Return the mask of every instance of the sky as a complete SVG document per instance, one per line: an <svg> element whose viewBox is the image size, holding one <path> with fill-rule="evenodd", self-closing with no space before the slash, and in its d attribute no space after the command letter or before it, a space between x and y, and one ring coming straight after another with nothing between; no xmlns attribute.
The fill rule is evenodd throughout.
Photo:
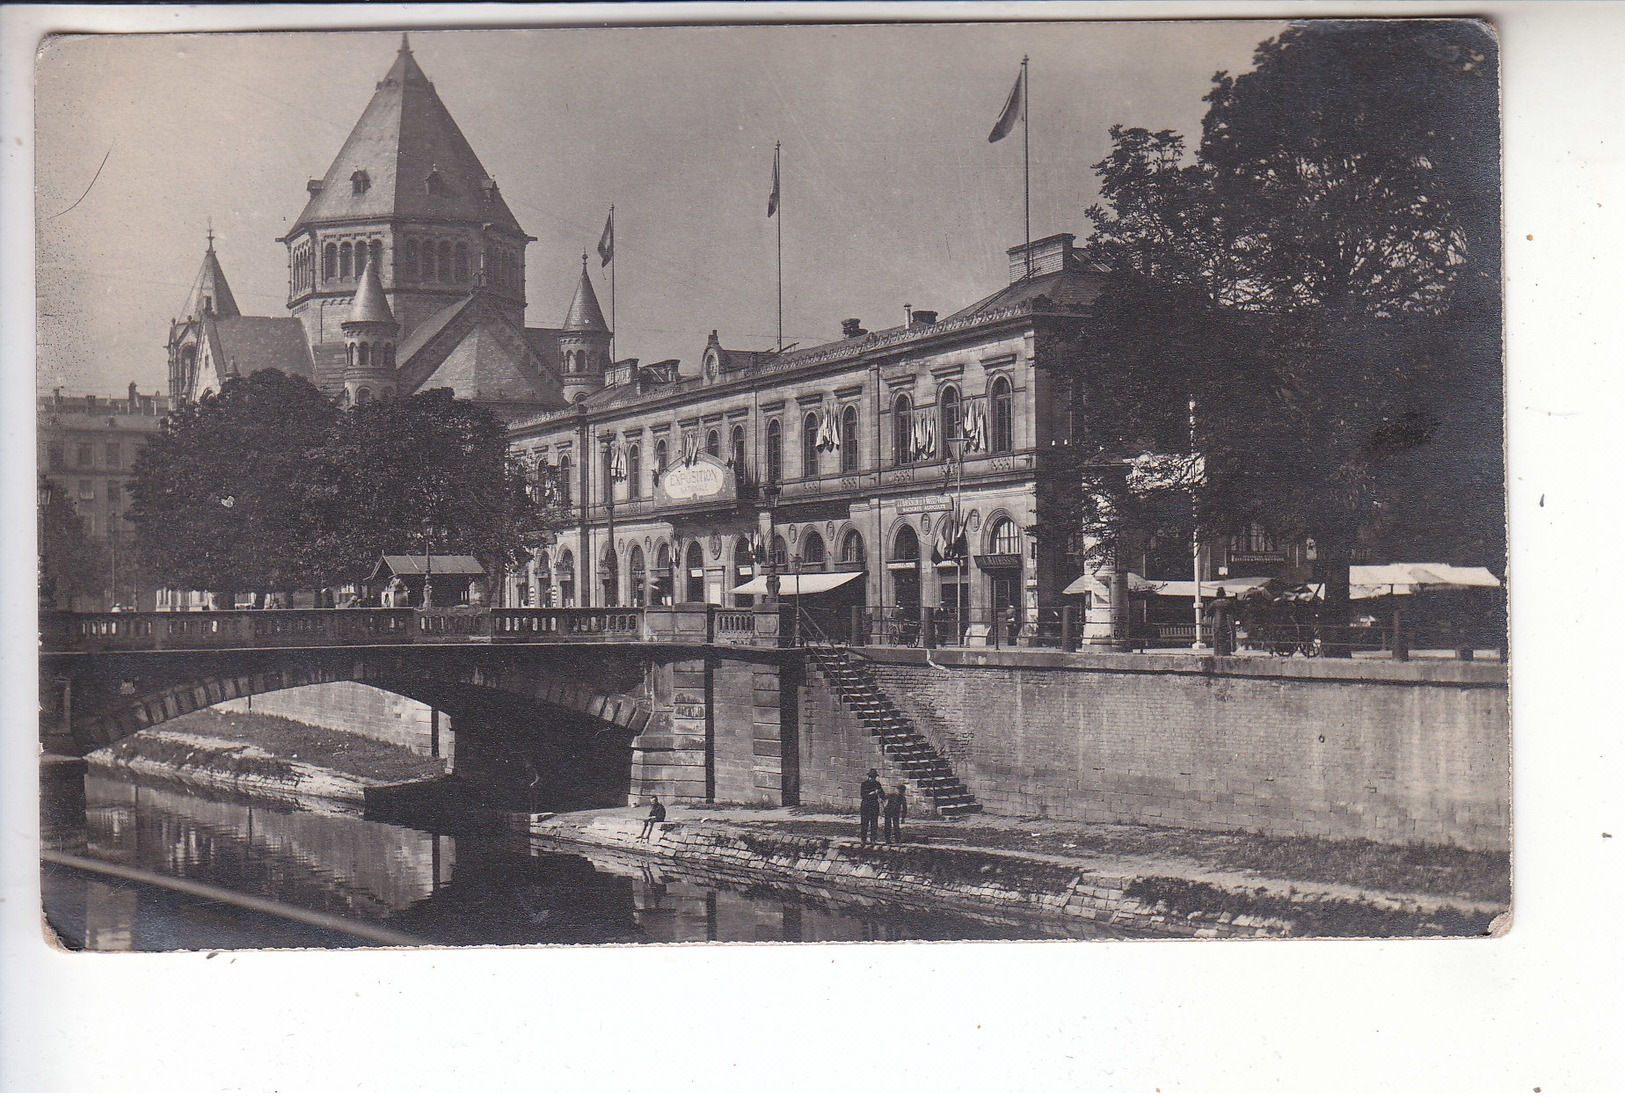
<svg viewBox="0 0 1625 1097"><path fill-rule="evenodd" d="M765 349L775 342L775 223L766 216L774 141L781 141L785 342L809 345L838 338L843 317L859 317L871 329L903 322L905 304L950 313L1005 284L1008 248L1023 239L1021 131L994 145L986 140L1026 54L1030 59L1032 235L1088 231L1084 211L1096 196L1092 166L1106 154L1112 123L1174 129L1195 140L1213 73L1246 71L1256 45L1284 27L1275 21L740 27L413 31L412 50L527 233L528 324L556 327L613 202L617 224L614 306L617 357L698 359L712 328L728 348ZM243 313L286 316L286 251L277 241L304 205L306 180L322 176L395 57L398 32L354 32L105 36L56 38L38 54L37 91L38 388L119 395L132 380L145 392L166 385L164 341L201 262L208 228ZM591 267L606 312L611 306L610 279L594 255Z"/></svg>

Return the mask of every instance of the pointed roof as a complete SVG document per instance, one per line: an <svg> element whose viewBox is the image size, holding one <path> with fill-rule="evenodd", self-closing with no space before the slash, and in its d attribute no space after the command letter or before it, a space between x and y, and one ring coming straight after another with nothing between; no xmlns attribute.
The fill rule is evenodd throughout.
<svg viewBox="0 0 1625 1097"><path fill-rule="evenodd" d="M377 323L394 324L395 320L384 293L376 268L369 258L364 267L360 286L354 298L352 308L345 323Z"/></svg>
<svg viewBox="0 0 1625 1097"><path fill-rule="evenodd" d="M213 235L211 231L204 260L188 296L182 315L183 319L201 319L204 314L206 301L211 315L217 318L234 318L241 315L213 247Z"/></svg>
<svg viewBox="0 0 1625 1097"><path fill-rule="evenodd" d="M414 57L404 35L397 57L324 177L289 233L311 223L343 219L402 219L476 222L522 234L516 219Z"/></svg>
<svg viewBox="0 0 1625 1097"><path fill-rule="evenodd" d="M595 332L608 334L609 330L588 273L586 256L583 254L581 278L562 327L564 332Z"/></svg>

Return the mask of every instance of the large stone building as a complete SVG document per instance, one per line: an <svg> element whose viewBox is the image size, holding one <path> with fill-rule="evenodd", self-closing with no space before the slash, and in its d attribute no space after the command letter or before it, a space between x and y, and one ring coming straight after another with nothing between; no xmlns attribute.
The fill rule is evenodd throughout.
<svg viewBox="0 0 1625 1097"><path fill-rule="evenodd" d="M151 609L151 595L131 579L130 554L135 532L125 513L129 502L128 485L138 451L160 428L170 402L163 394L140 394L133 382L124 397L66 396L59 389L36 400L37 467L42 480L71 505L81 521L84 536L106 549L108 572L87 585L104 587L100 595L60 596L61 607L92 611L120 603Z"/></svg>
<svg viewBox="0 0 1625 1097"><path fill-rule="evenodd" d="M309 180L304 207L280 241L287 249L289 316L242 316L211 240L182 314L171 322L168 351L170 397L192 401L218 389L226 378L269 367L310 379L329 395L352 402L445 387L510 419L565 405L560 376L575 342L568 329L525 326L525 233L415 59L404 35L398 55L323 178Z"/></svg>
<svg viewBox="0 0 1625 1097"><path fill-rule="evenodd" d="M1065 349L1081 329L1099 284L1066 233L1010 249L1009 281L990 296L948 316L915 308L905 326L870 332L848 319L839 341L784 353L727 350L713 332L695 367L618 361L602 376L578 370L567 389L573 405L514 425L510 437L523 459L563 480L573 519L508 591L515 603L606 606L677 602L745 605L766 592L770 565L786 598L798 592L838 629L847 605L898 609L903 628L927 605L959 614L958 625L971 641L1009 640L1035 624L1080 577L1081 566L1058 538L1038 535L1049 508L1045 476L1070 461L1081 430L1079 399ZM593 362L609 334L596 322L581 333L584 351ZM584 276L577 301L594 302Z"/></svg>

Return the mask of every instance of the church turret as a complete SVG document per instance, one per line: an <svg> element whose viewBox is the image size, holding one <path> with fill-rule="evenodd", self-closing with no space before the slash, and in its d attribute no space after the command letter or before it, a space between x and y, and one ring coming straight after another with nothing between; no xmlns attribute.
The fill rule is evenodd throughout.
<svg viewBox="0 0 1625 1097"><path fill-rule="evenodd" d="M601 389L609 365L611 334L591 282L587 267L587 256L583 254L580 280L559 335L560 356L564 398L571 401Z"/></svg>
<svg viewBox="0 0 1625 1097"><path fill-rule="evenodd" d="M201 325L205 319L235 319L241 315L214 248L214 235L211 228L207 237L206 253L179 317L172 320L168 342L169 392L171 399L177 401L193 398L197 390L197 373L200 363Z"/></svg>
<svg viewBox="0 0 1625 1097"><path fill-rule="evenodd" d="M395 396L396 378L395 350L399 327L387 301L375 264L369 260L363 267L359 286L347 317L341 324L345 347L344 385L345 403L352 406L378 399L387 399Z"/></svg>

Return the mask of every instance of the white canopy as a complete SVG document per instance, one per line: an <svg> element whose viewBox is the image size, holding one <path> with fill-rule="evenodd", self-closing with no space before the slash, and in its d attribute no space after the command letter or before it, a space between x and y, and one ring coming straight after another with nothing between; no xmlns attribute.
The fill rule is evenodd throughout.
<svg viewBox="0 0 1625 1097"><path fill-rule="evenodd" d="M1077 595L1085 593L1107 594L1105 577L1097 574L1085 574L1074 580L1062 591L1062 595ZM1133 571L1127 573L1128 587L1131 592L1149 592L1158 590L1159 584L1149 582Z"/></svg>
<svg viewBox="0 0 1625 1097"><path fill-rule="evenodd" d="M1221 587L1229 596L1238 596L1246 591L1264 584L1270 580L1263 577L1227 577L1216 580L1204 581L1200 585L1203 598L1216 598ZM1147 589L1159 595L1188 598L1195 597L1195 584L1190 580L1174 580L1170 581L1151 581L1146 584Z"/></svg>
<svg viewBox="0 0 1625 1097"><path fill-rule="evenodd" d="M824 593L861 577L863 572L816 573L799 575L783 575L779 576L781 597ZM730 594L764 596L768 594L767 576L758 576L732 589Z"/></svg>
<svg viewBox="0 0 1625 1097"><path fill-rule="evenodd" d="M1392 595L1411 595L1423 589L1441 590L1475 588L1497 588L1502 584L1487 568L1428 563L1397 563L1382 565L1355 565L1350 567L1350 597L1355 600L1370 599ZM1243 577L1203 581L1201 587L1203 598L1216 597L1220 587L1233 597L1269 582L1267 578ZM1186 580L1148 583L1157 594L1188 598L1194 597L1193 582ZM1312 583L1305 586L1317 597L1323 597L1323 583ZM1085 580L1080 580L1067 588L1067 593L1073 592Z"/></svg>

